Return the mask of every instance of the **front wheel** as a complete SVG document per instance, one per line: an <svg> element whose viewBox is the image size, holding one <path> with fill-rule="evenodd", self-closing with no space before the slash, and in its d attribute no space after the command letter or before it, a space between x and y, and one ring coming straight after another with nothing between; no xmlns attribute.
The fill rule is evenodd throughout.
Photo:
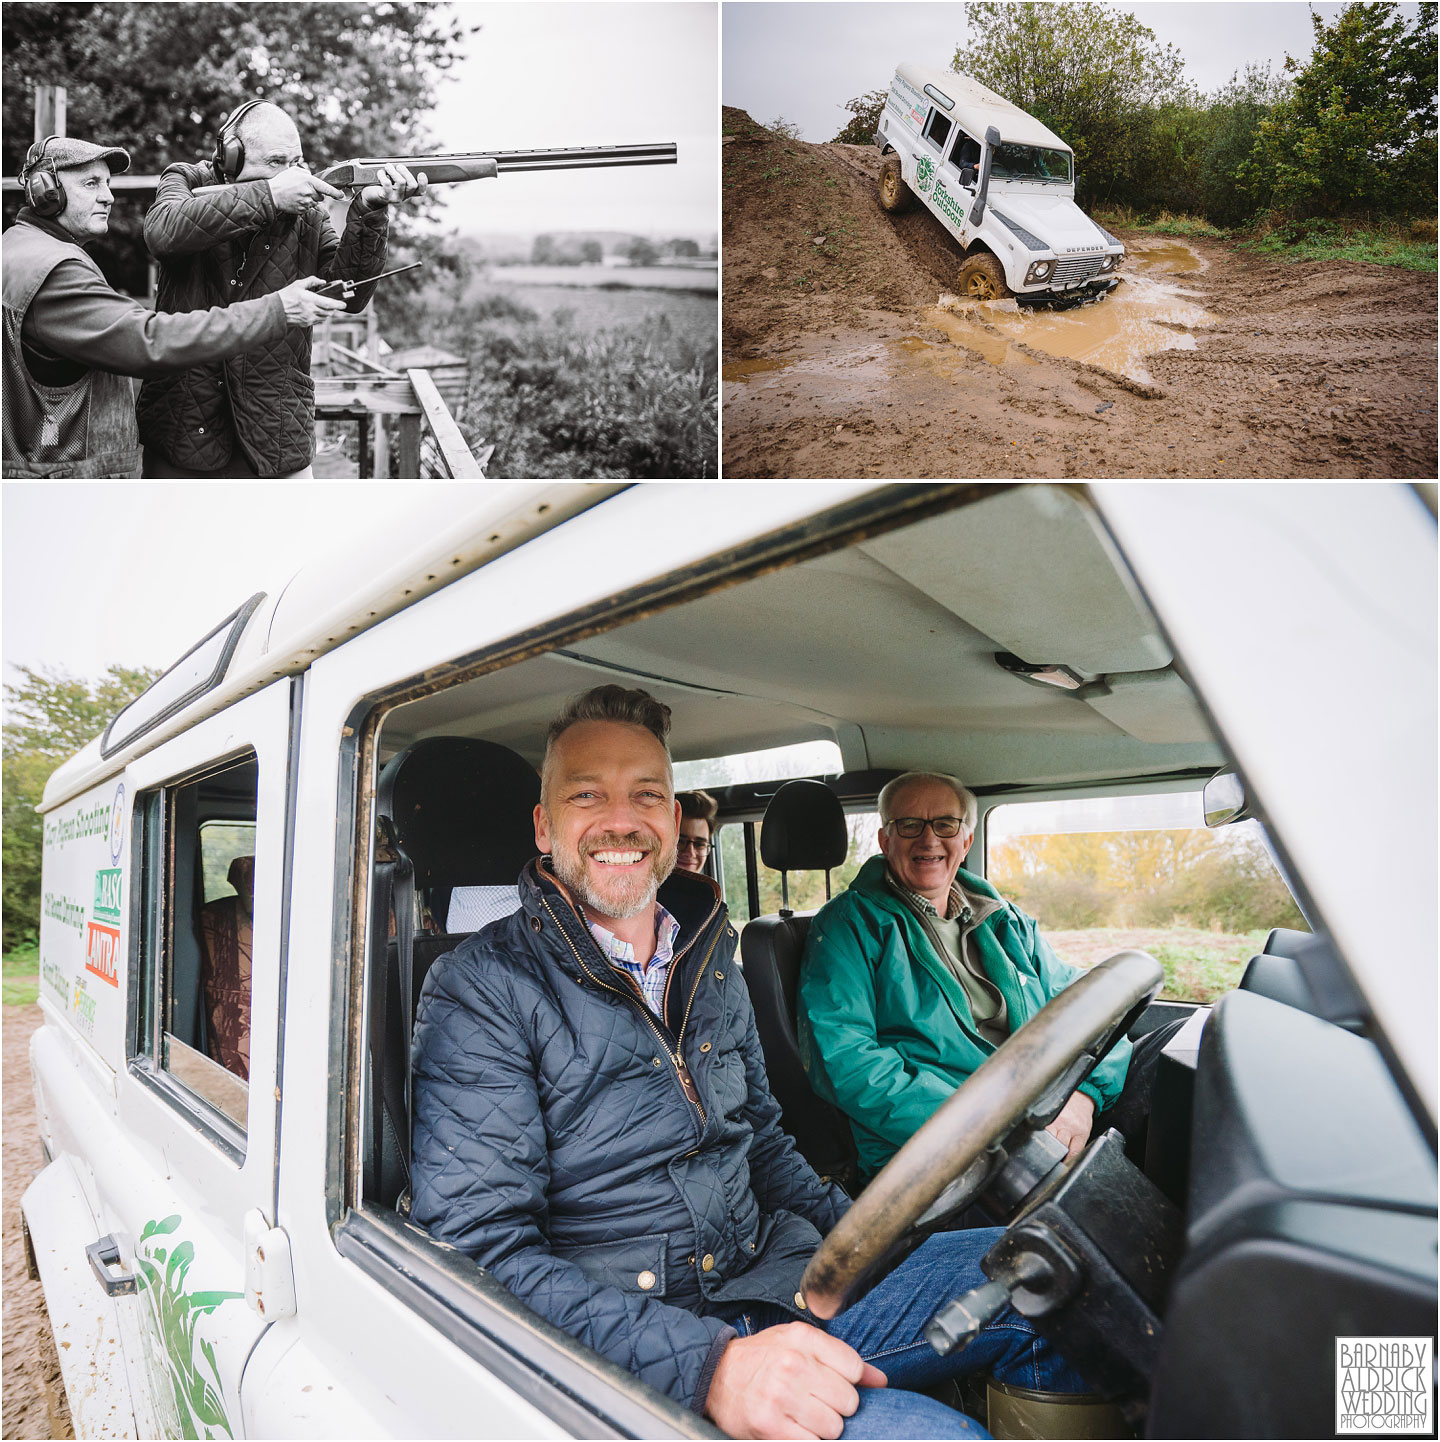
<svg viewBox="0 0 1440 1442"><path fill-rule="evenodd" d="M958 284L962 295L975 300L992 300L1008 297L1011 293L1006 283L1003 269L998 259L992 254L981 252L966 259L960 268Z"/></svg>
<svg viewBox="0 0 1440 1442"><path fill-rule="evenodd" d="M904 181L899 156L892 153L883 159L878 180L878 198L882 209L893 214L903 213L913 206L915 198L914 194Z"/></svg>

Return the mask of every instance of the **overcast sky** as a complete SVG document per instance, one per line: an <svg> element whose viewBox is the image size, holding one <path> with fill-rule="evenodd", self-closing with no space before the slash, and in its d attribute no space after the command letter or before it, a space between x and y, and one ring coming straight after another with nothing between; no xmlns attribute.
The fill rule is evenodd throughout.
<svg viewBox="0 0 1440 1442"><path fill-rule="evenodd" d="M453 8L465 23L484 27L442 84L429 124L441 151L542 148L676 141L680 151L677 165L543 172L442 187L447 203L443 224L484 231L599 230L718 233L718 6L711 0L656 0L649 4L616 0L519 0L515 3L457 3Z"/></svg>
<svg viewBox="0 0 1440 1442"><path fill-rule="evenodd" d="M842 105L850 98L887 86L897 63L905 59L948 67L966 31L962 4L919 0L820 0L816 3L772 3L768 0L726 0L723 17L722 103L744 109L763 125L780 116L799 125L804 140L829 141L849 119ZM1299 59L1308 58L1312 47L1311 5L1295 0L1201 0L1197 3L1121 3L1114 8L1130 11L1164 43L1176 45L1185 59L1188 79L1203 91L1212 91L1249 62L1269 62L1278 71L1287 52ZM1312 8L1329 22L1344 8L1340 3L1315 3ZM1412 24L1418 5L1401 4L1400 11Z"/></svg>
<svg viewBox="0 0 1440 1442"><path fill-rule="evenodd" d="M5 681L16 682L13 665L45 666L94 680L111 665L167 667L257 590L275 593L303 563L337 553L375 531L388 507L422 508L433 498L470 491L483 483L408 483L404 486L250 481L239 483L5 483L0 501L0 576Z"/></svg>

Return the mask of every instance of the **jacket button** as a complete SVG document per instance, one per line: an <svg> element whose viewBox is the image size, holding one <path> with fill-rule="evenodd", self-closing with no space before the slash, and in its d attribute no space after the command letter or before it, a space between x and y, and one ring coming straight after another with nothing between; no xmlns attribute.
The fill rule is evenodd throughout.
<svg viewBox="0 0 1440 1442"><path fill-rule="evenodd" d="M794 1301L797 1308L802 1311L808 1310L806 1303L801 1292L797 1291L794 1295Z"/></svg>
<svg viewBox="0 0 1440 1442"><path fill-rule="evenodd" d="M706 1254L701 1261L702 1270L708 1273L714 1269L715 1261L712 1254Z"/></svg>
<svg viewBox="0 0 1440 1442"><path fill-rule="evenodd" d="M706 1042L701 1044L699 1050L703 1053L708 1053L711 1049L712 1043Z"/></svg>
<svg viewBox="0 0 1440 1442"><path fill-rule="evenodd" d="M646 1291L652 1290L655 1287L657 1279L654 1273L648 1269L639 1273L637 1277L637 1284L640 1289Z"/></svg>
<svg viewBox="0 0 1440 1442"><path fill-rule="evenodd" d="M542 928L542 920L537 916L530 917L530 926L533 932L539 933Z"/></svg>
<svg viewBox="0 0 1440 1442"><path fill-rule="evenodd" d="M657 1055L651 1059L654 1067L659 1068L662 1066L662 1061Z"/></svg>
<svg viewBox="0 0 1440 1442"><path fill-rule="evenodd" d="M720 970L716 970L714 974L717 980L724 980L724 972Z"/></svg>
<svg viewBox="0 0 1440 1442"><path fill-rule="evenodd" d="M237 280L233 279L230 283L233 287L237 284Z"/></svg>
<svg viewBox="0 0 1440 1442"><path fill-rule="evenodd" d="M687 1265L694 1265L696 1258L692 1253L687 1259Z"/></svg>
<svg viewBox="0 0 1440 1442"><path fill-rule="evenodd" d="M202 426L197 428L197 434L204 434L206 429Z"/></svg>

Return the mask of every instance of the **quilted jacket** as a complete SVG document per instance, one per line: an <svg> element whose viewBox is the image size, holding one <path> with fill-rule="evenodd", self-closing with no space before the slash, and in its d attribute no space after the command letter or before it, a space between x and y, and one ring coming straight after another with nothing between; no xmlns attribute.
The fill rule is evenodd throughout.
<svg viewBox="0 0 1440 1442"><path fill-rule="evenodd" d="M213 164L169 166L163 173L144 227L146 243L160 265L156 308L163 313L196 310L270 294L303 277L353 278L377 275L384 267L388 233L388 207L364 211L358 198L352 203L343 238L338 238L322 207L298 216L276 211L266 180L230 184L216 194L194 199L191 189L219 183ZM305 327L288 327L280 339L230 359L144 382L137 415L142 443L160 450L174 465L203 472L225 467L238 445L258 476L284 475L309 465L314 450L314 386L310 376L311 334ZM362 286L346 308L358 313L374 291Z"/></svg>
<svg viewBox="0 0 1440 1442"><path fill-rule="evenodd" d="M475 1259L548 1320L682 1403L702 1412L714 1367L734 1332L727 1322L755 1302L776 1302L798 1317L796 1295L805 1265L820 1239L850 1204L842 1189L820 1181L779 1126L779 1109L768 1088L749 995L735 958L736 937L713 881L679 871L661 888L660 901L680 923L662 1023L645 1005L631 979L604 959L585 922L547 868L532 860L520 878L521 909L473 935L430 969L422 993L414 1038L413 1221ZM699 1101L688 1098L677 1057L691 1076Z"/></svg>

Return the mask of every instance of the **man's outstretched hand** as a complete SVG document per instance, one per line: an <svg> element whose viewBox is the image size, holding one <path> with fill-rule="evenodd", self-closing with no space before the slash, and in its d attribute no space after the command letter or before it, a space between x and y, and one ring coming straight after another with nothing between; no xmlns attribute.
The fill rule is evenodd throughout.
<svg viewBox="0 0 1440 1442"><path fill-rule="evenodd" d="M858 1386L885 1387L886 1376L845 1343L806 1323L797 1322L769 1328L731 1342L722 1353L707 1395L706 1412L719 1427L733 1438L839 1439L846 1419L859 1407Z"/></svg>
<svg viewBox="0 0 1440 1442"><path fill-rule="evenodd" d="M1095 1114L1095 1104L1087 1094L1075 1091L1067 1101L1061 1111L1046 1129L1067 1146L1067 1161L1073 1160L1083 1150L1089 1139Z"/></svg>

